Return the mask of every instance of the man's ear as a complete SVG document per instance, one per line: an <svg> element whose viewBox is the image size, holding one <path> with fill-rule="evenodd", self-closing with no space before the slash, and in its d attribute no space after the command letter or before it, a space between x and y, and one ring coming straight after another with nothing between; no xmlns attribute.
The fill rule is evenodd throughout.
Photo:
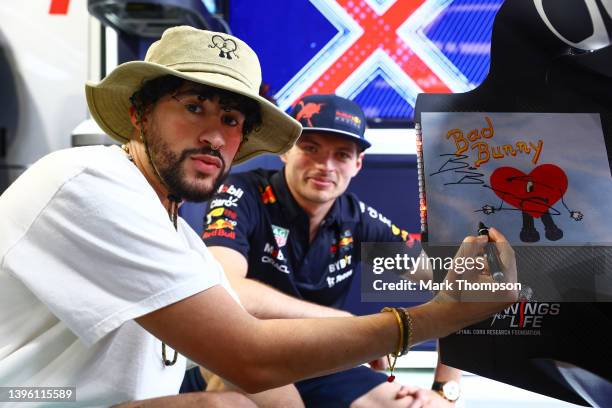
<svg viewBox="0 0 612 408"><path fill-rule="evenodd" d="M142 121L143 124L146 123L146 116L143 114L139 117L138 113L135 107L130 105L129 110L130 120L133 126L136 130L140 130L140 123L138 122Z"/></svg>
<svg viewBox="0 0 612 408"><path fill-rule="evenodd" d="M352 177L354 177L358 174L361 169L363 164L363 160L365 155L365 152L363 151L359 153L358 154L356 160L356 165L354 173Z"/></svg>
<svg viewBox="0 0 612 408"><path fill-rule="evenodd" d="M287 158L288 152L286 152L284 153L279 156L282 162L285 164L287 163Z"/></svg>

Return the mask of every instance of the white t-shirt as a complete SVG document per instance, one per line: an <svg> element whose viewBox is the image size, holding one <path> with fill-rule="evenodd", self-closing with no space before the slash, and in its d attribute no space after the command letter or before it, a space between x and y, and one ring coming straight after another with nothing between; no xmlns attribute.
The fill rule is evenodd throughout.
<svg viewBox="0 0 612 408"><path fill-rule="evenodd" d="M155 192L139 170L118 147L91 146L64 150L50 154L33 165L0 197L0 366L0 386L76 386L77 403L69 406L108 406L124 401L176 394L184 374L185 360L182 356L174 366L167 367L162 364L161 342L143 329L133 319L221 283L237 299L219 265L193 230L180 218L176 232ZM167 357L172 358L174 351L167 346ZM41 405L18 403L19 407Z"/></svg>

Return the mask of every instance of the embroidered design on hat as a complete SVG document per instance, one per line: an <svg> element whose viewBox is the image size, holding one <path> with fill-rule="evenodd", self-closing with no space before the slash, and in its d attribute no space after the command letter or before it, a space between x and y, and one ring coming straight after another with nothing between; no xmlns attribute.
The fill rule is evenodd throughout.
<svg viewBox="0 0 612 408"><path fill-rule="evenodd" d="M338 110L335 113L335 122L347 125L357 129L359 129L361 125L361 119L357 116L350 113L345 112Z"/></svg>
<svg viewBox="0 0 612 408"><path fill-rule="evenodd" d="M229 38L227 39L219 35L214 35L211 40L213 44L209 44L209 48L216 48L220 50L219 57L228 59L229 60L233 60L232 55L238 59L238 55L236 54L237 46L236 42L232 39Z"/></svg>
<svg viewBox="0 0 612 408"><path fill-rule="evenodd" d="M326 104L322 103L318 104L319 103L309 103L305 104L302 100L297 104L302 107L296 116L296 120L301 121L305 118L307 122L307 126L314 127L314 126L311 120L314 116L320 114L322 107Z"/></svg>

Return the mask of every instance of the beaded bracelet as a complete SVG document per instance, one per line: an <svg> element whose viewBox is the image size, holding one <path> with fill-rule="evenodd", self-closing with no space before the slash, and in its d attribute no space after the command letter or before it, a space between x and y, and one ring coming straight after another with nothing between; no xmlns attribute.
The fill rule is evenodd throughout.
<svg viewBox="0 0 612 408"><path fill-rule="evenodd" d="M400 356L402 356L408 353L410 346L410 340L412 335L413 327L412 318L410 314L406 308L398 308L399 313L401 317L404 330L403 329L404 334L402 348Z"/></svg>

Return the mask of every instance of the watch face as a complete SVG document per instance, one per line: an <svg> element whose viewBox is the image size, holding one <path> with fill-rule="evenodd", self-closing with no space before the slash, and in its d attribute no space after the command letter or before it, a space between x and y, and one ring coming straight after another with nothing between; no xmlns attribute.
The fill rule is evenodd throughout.
<svg viewBox="0 0 612 408"><path fill-rule="evenodd" d="M459 398L460 394L460 388L459 384L455 381L448 381L443 385L442 390L444 397L450 401L455 401Z"/></svg>

